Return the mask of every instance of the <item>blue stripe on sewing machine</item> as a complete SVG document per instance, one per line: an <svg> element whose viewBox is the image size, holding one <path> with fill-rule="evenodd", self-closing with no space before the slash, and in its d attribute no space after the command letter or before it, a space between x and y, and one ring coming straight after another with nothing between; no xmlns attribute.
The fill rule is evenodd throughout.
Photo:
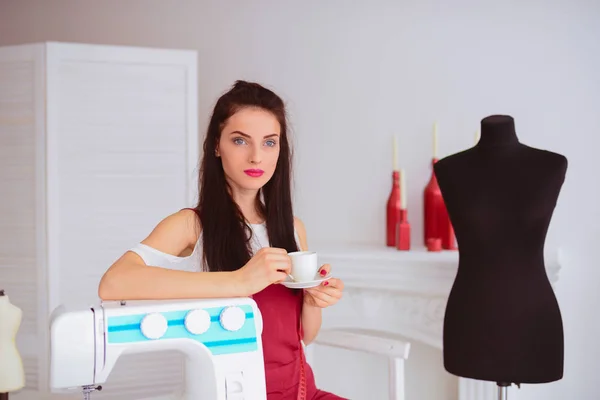
<svg viewBox="0 0 600 400"><path fill-rule="evenodd" d="M253 308L247 304L238 306L246 313L246 319L242 328L237 331L228 331L221 326L219 319L221 311L226 307L205 308L211 318L210 328L204 334L196 335L189 333L184 325L185 317L189 310L162 312L161 314L167 319L168 327L164 336L157 340L163 340L185 338L198 341L204 344L213 355L229 354L253 351L257 350L257 342ZM108 344L121 344L152 341L144 336L141 331L141 321L148 314L137 314L108 317Z"/></svg>

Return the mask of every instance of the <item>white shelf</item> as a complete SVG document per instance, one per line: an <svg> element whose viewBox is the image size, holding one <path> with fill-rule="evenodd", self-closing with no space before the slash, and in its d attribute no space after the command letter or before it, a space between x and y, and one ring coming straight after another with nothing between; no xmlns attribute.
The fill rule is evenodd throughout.
<svg viewBox="0 0 600 400"><path fill-rule="evenodd" d="M447 250L439 252L429 252L424 248L418 248L408 251L401 251L384 246L364 244L348 244L320 243L311 247L319 254L319 263L331 263L333 275L343 279L347 287L426 293L430 295L447 295L451 287L457 272L459 257L458 251ZM560 251L547 251L545 255L546 268L550 282L556 283L560 267Z"/></svg>
<svg viewBox="0 0 600 400"><path fill-rule="evenodd" d="M429 252L423 247L415 248L408 251L402 251L395 248L370 244L331 244L321 243L314 247L315 251L319 252L319 255L325 255L342 259L350 259L373 260L384 262L390 262L438 264L456 264L458 261L458 251L445 250L438 252Z"/></svg>

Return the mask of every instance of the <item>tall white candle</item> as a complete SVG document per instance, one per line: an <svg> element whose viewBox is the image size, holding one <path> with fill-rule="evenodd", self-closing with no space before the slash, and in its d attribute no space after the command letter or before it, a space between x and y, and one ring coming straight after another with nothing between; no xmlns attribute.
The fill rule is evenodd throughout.
<svg viewBox="0 0 600 400"><path fill-rule="evenodd" d="M437 121L435 124L434 122L433 133L433 158L438 158L438 126Z"/></svg>
<svg viewBox="0 0 600 400"><path fill-rule="evenodd" d="M396 171L398 170L397 157L397 142L396 135L394 135L393 138L393 170Z"/></svg>
<svg viewBox="0 0 600 400"><path fill-rule="evenodd" d="M406 209L407 207L407 203L406 182L406 173L404 169L400 169L400 195L401 209Z"/></svg>

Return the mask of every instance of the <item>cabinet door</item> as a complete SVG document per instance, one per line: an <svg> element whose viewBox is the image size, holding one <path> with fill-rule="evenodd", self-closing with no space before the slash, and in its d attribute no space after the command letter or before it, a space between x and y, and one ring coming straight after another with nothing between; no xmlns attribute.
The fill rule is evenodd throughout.
<svg viewBox="0 0 600 400"><path fill-rule="evenodd" d="M47 100L48 246L49 311L60 304L91 304L98 302L97 289L99 280L108 267L130 247L143 239L161 219L182 208L192 206L197 196L197 166L198 161L196 52L52 43L47 46ZM183 359L181 354L173 352L122 356L101 393L94 394L100 399L131 399L158 396L180 389L183 379Z"/></svg>
<svg viewBox="0 0 600 400"><path fill-rule="evenodd" d="M48 329L44 326L45 314L40 309L40 305L45 303L45 292L41 292L45 278L45 246L44 201L45 189L44 178L45 170L43 134L45 120L44 109L44 49L42 45L19 45L0 48L0 289L4 289L11 303L21 309L22 315L17 337L17 344L25 370L26 388L37 389L40 379L38 367L39 354L44 352L45 348L39 339Z"/></svg>

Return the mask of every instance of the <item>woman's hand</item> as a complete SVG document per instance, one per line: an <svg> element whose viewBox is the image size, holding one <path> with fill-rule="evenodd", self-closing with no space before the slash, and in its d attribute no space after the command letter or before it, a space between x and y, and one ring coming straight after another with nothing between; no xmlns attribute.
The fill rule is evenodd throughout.
<svg viewBox="0 0 600 400"><path fill-rule="evenodd" d="M342 297L344 285L341 279L334 278L330 278L321 283L319 286L307 289L304 290L304 304L313 307L324 308L336 304ZM327 276L330 272L331 268L329 264L325 264L320 268L319 273L323 276Z"/></svg>
<svg viewBox="0 0 600 400"><path fill-rule="evenodd" d="M285 249L266 247L260 249L243 267L233 273L241 290L242 296L250 296L262 290L271 284L280 282L286 279L291 269L291 260Z"/></svg>

